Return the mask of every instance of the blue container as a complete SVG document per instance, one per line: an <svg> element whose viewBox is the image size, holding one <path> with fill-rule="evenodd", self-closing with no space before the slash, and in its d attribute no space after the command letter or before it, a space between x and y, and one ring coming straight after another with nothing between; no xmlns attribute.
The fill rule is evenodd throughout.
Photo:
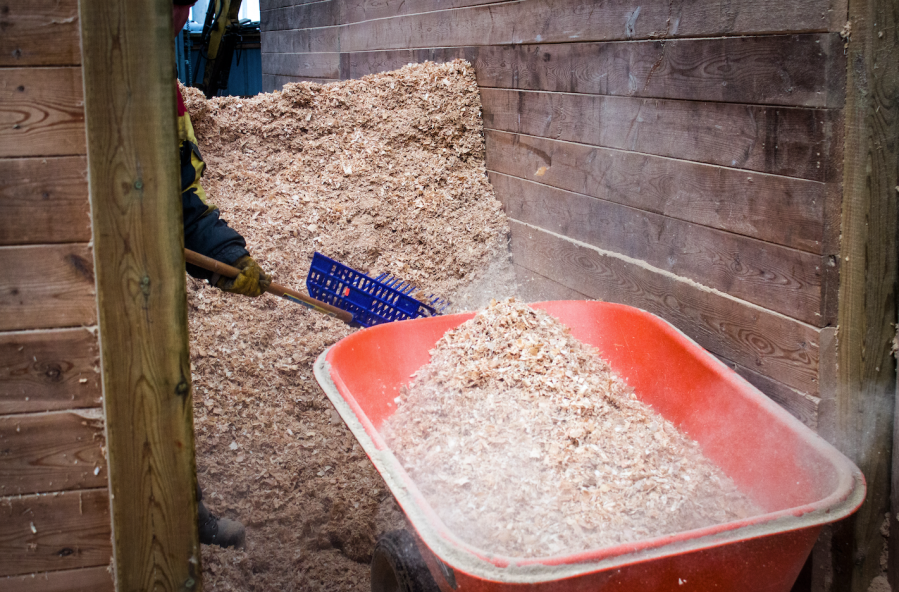
<svg viewBox="0 0 899 592"><path fill-rule="evenodd" d="M307 290L312 297L352 313L355 322L365 327L396 321L439 315L446 307L448 303L431 295L429 304L425 304L409 295L417 288L385 273L373 279L364 274L319 253L315 251L307 279Z"/></svg>

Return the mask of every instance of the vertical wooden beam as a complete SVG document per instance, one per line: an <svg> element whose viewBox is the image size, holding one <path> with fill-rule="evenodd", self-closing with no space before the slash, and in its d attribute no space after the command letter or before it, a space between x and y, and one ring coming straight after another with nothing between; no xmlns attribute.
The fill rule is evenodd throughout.
<svg viewBox="0 0 899 592"><path fill-rule="evenodd" d="M889 519L888 560L888 580L893 590L899 590L899 368L897 368L897 385L895 393L892 458L891 481L891 498ZM897 331L894 343L894 358L899 354L899 318L897 318ZM899 185L896 192L899 193Z"/></svg>
<svg viewBox="0 0 899 592"><path fill-rule="evenodd" d="M104 400L106 417L117 590L198 590L200 559L196 522L195 473L181 212L179 196L171 0L132 2L80 1L90 197L93 223Z"/></svg>
<svg viewBox="0 0 899 592"><path fill-rule="evenodd" d="M832 433L825 434L863 470L868 486L867 501L854 517L834 528L832 540L832 591L865 591L879 571L883 540L879 532L889 505L890 476L896 372L890 346L895 333L897 272L897 186L899 179L899 3L894 0L849 0L848 9L852 35L848 46L848 68L845 119L844 186L842 210L841 276L838 321L838 370L836 399L832 408Z"/></svg>

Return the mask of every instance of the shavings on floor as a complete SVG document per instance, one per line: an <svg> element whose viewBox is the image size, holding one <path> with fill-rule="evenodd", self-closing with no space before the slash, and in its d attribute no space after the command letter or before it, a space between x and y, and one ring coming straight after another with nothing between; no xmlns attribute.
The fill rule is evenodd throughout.
<svg viewBox="0 0 899 592"><path fill-rule="evenodd" d="M759 512L724 473L703 456L698 445L646 405L591 347L576 340L565 326L548 314L509 299L491 306L442 337L431 353L431 362L420 369L401 395L398 411L383 425L383 436L442 520L458 537L487 552L514 557L552 556L670 534L750 516Z"/></svg>
<svg viewBox="0 0 899 592"><path fill-rule="evenodd" d="M245 99L226 97L207 100L195 89L183 90L208 168L202 184L227 221L246 237L250 251L279 283L303 290L313 251L318 250L366 273L390 272L444 298L473 282L495 257L507 254L508 222L486 178L479 95L471 65L461 62L409 66L397 71L326 85L307 83L287 85L283 91ZM332 408L313 380L311 366L318 354L351 331L345 324L269 295L253 299L223 293L199 281L188 280L188 297L198 477L211 512L244 521L247 527L247 551L203 547L204 584L209 590L368 591L369 562L381 519L392 498L345 425L333 422Z"/></svg>

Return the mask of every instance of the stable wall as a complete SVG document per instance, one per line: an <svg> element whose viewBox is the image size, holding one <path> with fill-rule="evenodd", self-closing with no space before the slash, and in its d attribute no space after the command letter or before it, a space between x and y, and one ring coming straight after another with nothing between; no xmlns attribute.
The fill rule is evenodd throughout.
<svg viewBox="0 0 899 592"><path fill-rule="evenodd" d="M522 283L540 297L594 298L634 305L666 318L809 425L817 428L822 376L831 360L839 280L839 230L842 130L846 61L839 32L845 21L845 8L826 0L759 2L586 3L580 0L532 0L492 3L464 0L323 1L271 0L262 2L263 88L269 92L292 80L331 81L397 68L407 63L464 57L475 65L481 92L490 178L511 220L513 258Z"/></svg>
<svg viewBox="0 0 899 592"><path fill-rule="evenodd" d="M782 1L680 0L647 3L578 0L265 0L261 2L263 89L268 92L295 81L329 82L397 68L408 63L464 57L475 65L481 91L489 176L510 218L513 261L527 299L593 298L635 305L667 319L800 419L839 447L865 472L868 500L855 518L826 531L816 549L813 572L804 574L799 589L864 591L880 567L883 516L889 509L891 441L897 371L890 349L896 316L899 153L899 15L893 0L812 0ZM899 541L899 521L891 519L892 541ZM899 544L893 544L892 565L899 565ZM893 481L899 484L899 462L894 462Z"/></svg>
<svg viewBox="0 0 899 592"><path fill-rule="evenodd" d="M109 3L103 0L7 0L0 3L0 463L0 590L13 591L200 590L201 569L196 517L196 491L177 138L171 0Z"/></svg>
<svg viewBox="0 0 899 592"><path fill-rule="evenodd" d="M112 550L97 320L97 307L88 188L84 105L77 1L12 0L0 4L0 265L0 590L114 590L111 573Z"/></svg>

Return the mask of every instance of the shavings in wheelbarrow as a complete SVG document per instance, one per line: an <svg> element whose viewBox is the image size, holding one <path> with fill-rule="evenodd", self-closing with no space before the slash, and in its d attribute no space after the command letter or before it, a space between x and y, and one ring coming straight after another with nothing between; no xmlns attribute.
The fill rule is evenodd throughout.
<svg viewBox="0 0 899 592"><path fill-rule="evenodd" d="M644 403L592 348L576 340L565 326L548 314L509 299L492 305L441 338L431 353L431 362L419 370L401 394L398 409L382 429L386 441L442 520L461 539L488 552L513 557L550 556L676 533L760 513L724 473L703 456L697 444Z"/></svg>

